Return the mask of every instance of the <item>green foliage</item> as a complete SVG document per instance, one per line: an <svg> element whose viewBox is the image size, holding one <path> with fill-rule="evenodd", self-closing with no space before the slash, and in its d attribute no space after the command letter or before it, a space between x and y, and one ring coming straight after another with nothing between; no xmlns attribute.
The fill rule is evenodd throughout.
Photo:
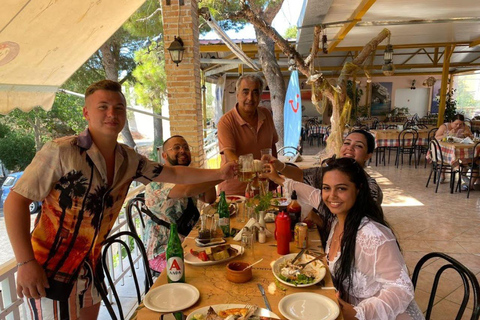
<svg viewBox="0 0 480 320"><path fill-rule="evenodd" d="M296 39L297 37L298 30L296 25L291 25L293 26L288 27L285 32L284 37L286 39Z"/></svg>
<svg viewBox="0 0 480 320"><path fill-rule="evenodd" d="M457 113L456 108L457 102L453 97L456 91L456 89L452 89L446 93L445 103L446 103L444 116L445 122L449 122L453 120L454 117ZM438 96L437 101L441 100Z"/></svg>
<svg viewBox="0 0 480 320"><path fill-rule="evenodd" d="M256 195L255 198L258 199L258 203L256 207L255 208L255 212L266 211L271 205L271 201L273 198L273 193L271 192L267 192L265 195L260 197L259 195Z"/></svg>
<svg viewBox="0 0 480 320"><path fill-rule="evenodd" d="M240 10L241 6L238 0L229 1L225 0L202 0L199 4L199 8L208 7L212 15L217 22L224 31L229 30L233 30L238 31L242 29L246 22L243 20L235 21L228 18L228 14L236 12ZM200 16L200 25L202 26L200 30L201 33L205 33L211 30L208 24L204 23L206 21Z"/></svg>
<svg viewBox="0 0 480 320"><path fill-rule="evenodd" d="M163 103L165 102L166 94L166 84L165 61L164 56L163 43L154 41L146 48L138 50L135 54L135 62L137 63L137 67L133 71L133 75L136 80L134 87L135 93L137 94L138 102L143 105L154 110L157 113L161 113Z"/></svg>
<svg viewBox="0 0 480 320"><path fill-rule="evenodd" d="M10 131L2 138L0 138L0 159L8 170L13 171L23 171L32 160L35 154L35 143L34 138L32 134L21 134L16 132Z"/></svg>

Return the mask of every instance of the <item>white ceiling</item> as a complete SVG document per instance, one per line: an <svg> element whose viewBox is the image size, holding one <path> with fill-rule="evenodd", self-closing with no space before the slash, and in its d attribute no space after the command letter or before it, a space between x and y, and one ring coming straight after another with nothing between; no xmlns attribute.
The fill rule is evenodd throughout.
<svg viewBox="0 0 480 320"><path fill-rule="evenodd" d="M391 30L391 43L395 49L393 61L396 67L396 74L407 73L440 73L443 65L443 53L446 45L450 43L456 44L451 59L451 72L457 72L480 69L480 1L475 0L361 0L304 0L302 11L299 21L298 51L306 56L310 49L313 37L313 27L318 24L325 24L330 49L328 54L321 53L316 63L324 70L336 73L343 64L347 55L352 56L384 28ZM383 58L383 52L386 39L377 51L372 68L379 73ZM348 32L342 32L342 27L353 26Z"/></svg>

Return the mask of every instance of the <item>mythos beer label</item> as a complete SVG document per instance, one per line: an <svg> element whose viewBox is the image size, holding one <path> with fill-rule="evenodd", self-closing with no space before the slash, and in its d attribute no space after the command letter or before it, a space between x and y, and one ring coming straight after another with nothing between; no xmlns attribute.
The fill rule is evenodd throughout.
<svg viewBox="0 0 480 320"><path fill-rule="evenodd" d="M181 257L172 257L167 260L167 277L173 282L177 282L181 280L183 276L184 272L184 263Z"/></svg>

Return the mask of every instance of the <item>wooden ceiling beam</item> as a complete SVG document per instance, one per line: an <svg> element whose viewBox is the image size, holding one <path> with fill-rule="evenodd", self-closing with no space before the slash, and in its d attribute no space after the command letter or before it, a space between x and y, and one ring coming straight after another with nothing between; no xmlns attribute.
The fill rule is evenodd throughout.
<svg viewBox="0 0 480 320"><path fill-rule="evenodd" d="M469 47L474 47L480 45L480 38L478 38L476 39L471 42L470 41Z"/></svg>
<svg viewBox="0 0 480 320"><path fill-rule="evenodd" d="M350 31L362 18L365 14L376 1L377 0L363 0L355 10L348 20L352 21L345 24L334 37L335 40L329 44L328 49L329 52L334 51L334 50ZM357 50L360 51L361 49Z"/></svg>

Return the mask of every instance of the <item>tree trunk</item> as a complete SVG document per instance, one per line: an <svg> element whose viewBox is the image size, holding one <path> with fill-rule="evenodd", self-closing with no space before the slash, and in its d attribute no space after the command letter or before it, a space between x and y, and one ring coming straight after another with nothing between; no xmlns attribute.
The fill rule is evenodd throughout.
<svg viewBox="0 0 480 320"><path fill-rule="evenodd" d="M281 69L277 62L274 51L275 42L259 29L255 27L256 36L258 44L258 53L263 73L269 86L271 106L273 111L273 118L277 132L279 136L279 140L277 146L277 150L284 145L284 104L286 93L286 88Z"/></svg>
<svg viewBox="0 0 480 320"><path fill-rule="evenodd" d="M102 64L105 70L106 78L118 82L118 72L119 66L118 64L120 51L120 47L114 43L114 38L113 36L103 44L100 48L102 55ZM136 145L129 129L128 119L126 119L124 127L121 132L125 143L126 144L131 147L134 148Z"/></svg>
<svg viewBox="0 0 480 320"><path fill-rule="evenodd" d="M153 151L155 154L158 146L162 146L163 142L163 120L159 118L154 117L153 119L154 129L154 141L153 143L154 149ZM155 114L162 115L158 113L154 111ZM157 161L161 161L160 157Z"/></svg>

